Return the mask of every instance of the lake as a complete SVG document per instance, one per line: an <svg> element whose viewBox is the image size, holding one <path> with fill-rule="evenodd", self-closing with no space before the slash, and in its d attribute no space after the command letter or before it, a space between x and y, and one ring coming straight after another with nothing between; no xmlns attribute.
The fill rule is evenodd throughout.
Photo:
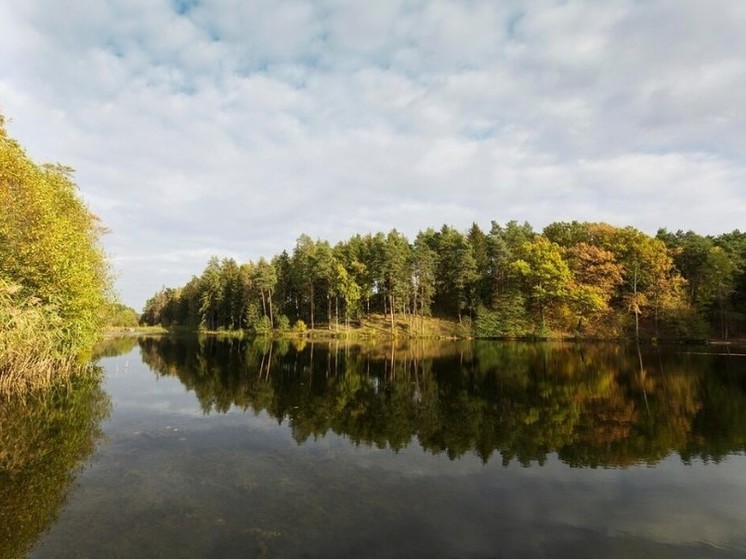
<svg viewBox="0 0 746 559"><path fill-rule="evenodd" d="M83 381L39 402L7 403L2 420L0 466L0 557L46 558L449 557L663 558L744 557L746 548L746 351L731 346L665 347L604 344L415 341L402 345L249 341L168 337L112 340L99 360L100 381Z"/></svg>

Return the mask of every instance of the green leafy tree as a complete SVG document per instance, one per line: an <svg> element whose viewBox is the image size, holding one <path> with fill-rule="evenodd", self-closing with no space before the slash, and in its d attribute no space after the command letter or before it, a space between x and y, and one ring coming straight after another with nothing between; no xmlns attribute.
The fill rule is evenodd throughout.
<svg viewBox="0 0 746 559"><path fill-rule="evenodd" d="M443 308L455 313L461 323L462 314L465 310L474 311L476 307L476 294L478 277L476 264L471 247L466 237L454 228L444 225L438 233L436 237L438 257L437 282L439 305Z"/></svg>
<svg viewBox="0 0 746 559"><path fill-rule="evenodd" d="M348 299L340 292L345 302L345 319L347 324L351 317L357 314L360 309L361 302L365 300L365 313L370 314L370 300L373 293L374 283L371 271L366 263L366 256L367 252L365 239L359 235L355 235L346 242L341 242L335 245L333 252L336 261L345 271L348 277L343 280L339 271L337 275L338 291L346 289L346 285L354 283L357 288L350 287L350 289L358 291L357 298ZM354 294L350 291L349 295Z"/></svg>
<svg viewBox="0 0 746 559"><path fill-rule="evenodd" d="M570 270L562 255L559 245L550 241L546 237L538 236L534 240L524 243L519 254L520 258L513 262L513 271L525 281L529 295L529 301L538 311L540 323L540 330L542 334L546 331L545 318L547 312L554 305L564 301L568 297L572 275Z"/></svg>
<svg viewBox="0 0 746 559"><path fill-rule="evenodd" d="M588 244L592 244L592 238L591 231L588 223L574 221L570 222L555 222L550 224L544 228L542 233L546 238L564 248L568 248L583 243Z"/></svg>
<svg viewBox="0 0 746 559"><path fill-rule="evenodd" d="M386 238L384 250L384 280L385 292L388 299L388 306L390 314L391 328L393 333L395 329L395 315L398 304L406 309L406 299L409 292L410 278L409 272L410 246L405 236L394 229L389 232Z"/></svg>
<svg viewBox="0 0 746 559"><path fill-rule="evenodd" d="M530 241L536 236L528 222L520 225L515 221L508 222L504 227L493 220L488 238L488 256L489 264L488 268L491 287L491 297L488 306L501 312L501 307L508 306L515 307L515 302L519 299L523 299L515 282L515 276L512 269L512 262L518 258L517 254L525 243Z"/></svg>
<svg viewBox="0 0 746 559"><path fill-rule="evenodd" d="M220 326L230 330L240 329L242 325L245 306L246 304L246 295L243 284L240 268L233 258L222 260L220 268L220 275L222 286L222 296L220 316L222 321Z"/></svg>
<svg viewBox="0 0 746 559"><path fill-rule="evenodd" d="M717 316L720 328L720 335L724 340L729 338L729 326L728 315L730 299L735 289L734 281L736 270L736 264L721 247L713 246L709 251L701 272L698 302L701 308L708 312Z"/></svg>
<svg viewBox="0 0 746 559"><path fill-rule="evenodd" d="M254 270L254 284L260 293L262 303L263 315L269 318L270 327L274 330L274 315L272 306L273 292L277 283L277 275L275 267L263 258L260 258Z"/></svg>
<svg viewBox="0 0 746 559"><path fill-rule="evenodd" d="M697 234L692 231L684 232L680 230L673 234L661 228L655 236L664 242L669 250L677 269L687 281L689 299L691 303L696 305L701 299L698 292L704 278L705 268L710 250L713 246L712 239Z"/></svg>
<svg viewBox="0 0 746 559"><path fill-rule="evenodd" d="M356 310L362 295L362 291L360 287L356 282L353 276L349 274L342 264L337 263L336 266L335 292L341 296L344 306L344 312L345 326L349 329L349 322Z"/></svg>
<svg viewBox="0 0 746 559"><path fill-rule="evenodd" d="M364 238L364 255L362 261L365 267L366 275L364 286L367 296L367 304L366 304L368 315L375 310L377 310L386 314L388 293L386 283L386 253L387 241L386 236L381 231L373 235L366 235Z"/></svg>
<svg viewBox="0 0 746 559"><path fill-rule="evenodd" d="M432 304L435 293L435 277L437 266L437 253L430 247L427 234L422 232L417 235L413 245L412 259L414 298L414 312L417 313L419 308L419 313L421 317L430 316L432 311Z"/></svg>
<svg viewBox="0 0 746 559"><path fill-rule="evenodd" d="M492 292L493 280L495 272L492 258L490 258L490 245L489 238L476 223L473 223L467 234L467 238L472 250L472 255L474 260L477 276L475 284L475 296L477 304L485 306L489 305L492 301Z"/></svg>
<svg viewBox="0 0 746 559"><path fill-rule="evenodd" d="M90 350L105 320L109 302L113 299L110 293L111 281L107 262L99 240L105 231L98 217L93 214L81 199L70 168L59 165L38 165L31 161L19 144L8 136L4 127L4 119L0 114L0 280L22 287L15 295L19 301L32 297L38 299L48 311L60 318L58 329L59 351L75 355Z"/></svg>
<svg viewBox="0 0 746 559"><path fill-rule="evenodd" d="M313 274L319 287L318 293L324 294L327 305L326 316L328 329L332 328L332 311L333 301L337 295L336 285L337 271L336 265L337 263L330 244L326 241L317 241L315 253L313 261Z"/></svg>
<svg viewBox="0 0 746 559"><path fill-rule="evenodd" d="M201 277L201 287L200 306L199 310L201 322L208 330L217 330L220 323L220 313L223 307L224 287L221 275L220 263L217 256L210 257L210 259Z"/></svg>
<svg viewBox="0 0 746 559"><path fill-rule="evenodd" d="M293 281L303 293L307 299L309 307L309 314L311 329L315 329L315 319L314 315L315 303L316 264L316 245L312 239L307 235L303 234L298 239L294 250L291 264L292 268Z"/></svg>
<svg viewBox="0 0 746 559"><path fill-rule="evenodd" d="M734 267L733 290L728 302L727 323L729 334L737 333L743 335L746 331L746 232L736 230L718 236L713 239L715 245L723 249L732 262Z"/></svg>
<svg viewBox="0 0 746 559"><path fill-rule="evenodd" d="M121 327L134 327L138 326L140 316L135 310L121 303L113 302L109 306L106 322L108 326Z"/></svg>

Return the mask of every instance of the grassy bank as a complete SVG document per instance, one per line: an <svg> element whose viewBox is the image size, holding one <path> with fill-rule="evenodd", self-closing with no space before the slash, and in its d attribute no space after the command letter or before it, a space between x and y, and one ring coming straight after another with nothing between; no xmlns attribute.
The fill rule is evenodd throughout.
<svg viewBox="0 0 746 559"><path fill-rule="evenodd" d="M442 318L396 315L392 329L391 316L381 314L372 314L347 324L341 323L317 323L313 330L300 321L288 328L262 331L234 330L200 330L199 333L228 338L240 338L258 336L292 339L321 340L341 339L352 340L376 340L380 341L416 339L434 340L493 339L520 340L554 340L617 341L634 340L634 338L621 333L622 329L594 330L583 335L573 332L547 329L544 334L532 333L528 330L510 333L485 334L479 330L467 315L462 321ZM709 340L704 337L681 337L663 336L659 338L641 337L639 341L650 342L683 343L720 343L716 340ZM154 333L175 333L194 334L194 330L181 328L163 329L155 327ZM136 332L153 328L137 328Z"/></svg>
<svg viewBox="0 0 746 559"><path fill-rule="evenodd" d="M430 317L416 317L400 315L395 317L393 329L390 316L379 314L374 314L352 322L348 326L343 323L317 323L314 329L309 328L301 321L286 329L273 331L249 332L241 330L200 331L204 333L224 337L240 338L249 335L271 336L284 338L372 340L405 339L463 339L472 337L470 322L466 320L460 324L455 321ZM178 328L168 330L174 333L189 332Z"/></svg>
<svg viewBox="0 0 746 559"><path fill-rule="evenodd" d="M321 324L312 330L308 329L302 332L292 329L288 333L315 338L385 339L395 338L400 339L412 338L439 339L448 339L467 338L472 337L470 322L466 321L460 323L456 321L430 317L396 315L392 326L391 316L379 314L372 314L346 326L342 323Z"/></svg>
<svg viewBox="0 0 746 559"><path fill-rule="evenodd" d="M169 330L160 326L138 326L134 327L114 326L106 326L103 333L104 337L114 337L130 335L153 335L169 333Z"/></svg>
<svg viewBox="0 0 746 559"><path fill-rule="evenodd" d="M0 394L15 392L27 392L35 389L48 387L60 380L64 380L76 372L78 368L76 360L71 354L63 352L62 335L63 326L60 318L51 307L41 305L35 298L19 298L19 287L0 281Z"/></svg>

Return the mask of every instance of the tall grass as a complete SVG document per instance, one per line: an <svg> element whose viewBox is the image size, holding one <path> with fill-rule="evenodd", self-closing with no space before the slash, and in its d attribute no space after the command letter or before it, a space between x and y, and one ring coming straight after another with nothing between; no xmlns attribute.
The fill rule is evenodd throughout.
<svg viewBox="0 0 746 559"><path fill-rule="evenodd" d="M0 279L0 394L15 392L26 392L39 388L43 388L70 377L77 369L76 357L61 351L65 344L63 321L52 306L41 304L39 300L33 297L22 298L20 286L10 284Z"/></svg>

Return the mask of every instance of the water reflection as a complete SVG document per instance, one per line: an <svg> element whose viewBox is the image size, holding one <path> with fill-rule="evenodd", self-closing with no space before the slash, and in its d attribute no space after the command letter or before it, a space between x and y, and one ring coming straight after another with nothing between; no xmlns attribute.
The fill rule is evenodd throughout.
<svg viewBox="0 0 746 559"><path fill-rule="evenodd" d="M265 411L279 422L287 421L295 440L300 443L333 432L348 438L353 444L401 450L416 440L429 452L455 458L474 452L485 463L496 458L504 463L543 464L553 452L566 464L579 467L622 467L640 463L656 464L675 451L687 462L697 457L710 462L746 450L746 362L740 358L650 347L638 354L635 347L603 344L594 345L463 342L365 346L333 342L321 344L166 337L140 339L143 360L160 375L174 376L196 394L204 413L226 412L234 406L244 410Z"/></svg>
<svg viewBox="0 0 746 559"><path fill-rule="evenodd" d="M132 335L116 335L114 336L106 337L97 343L93 350L93 359L96 360L106 357L112 357L128 353L130 351L138 345L138 336Z"/></svg>
<svg viewBox="0 0 746 559"><path fill-rule="evenodd" d="M5 397L0 400L0 557L11 559L24 557L35 541L55 520L72 485L77 469L92 452L101 433L100 424L111 411L108 396L101 390L101 371L97 370L89 376L74 379L70 383L46 392L24 397Z"/></svg>

